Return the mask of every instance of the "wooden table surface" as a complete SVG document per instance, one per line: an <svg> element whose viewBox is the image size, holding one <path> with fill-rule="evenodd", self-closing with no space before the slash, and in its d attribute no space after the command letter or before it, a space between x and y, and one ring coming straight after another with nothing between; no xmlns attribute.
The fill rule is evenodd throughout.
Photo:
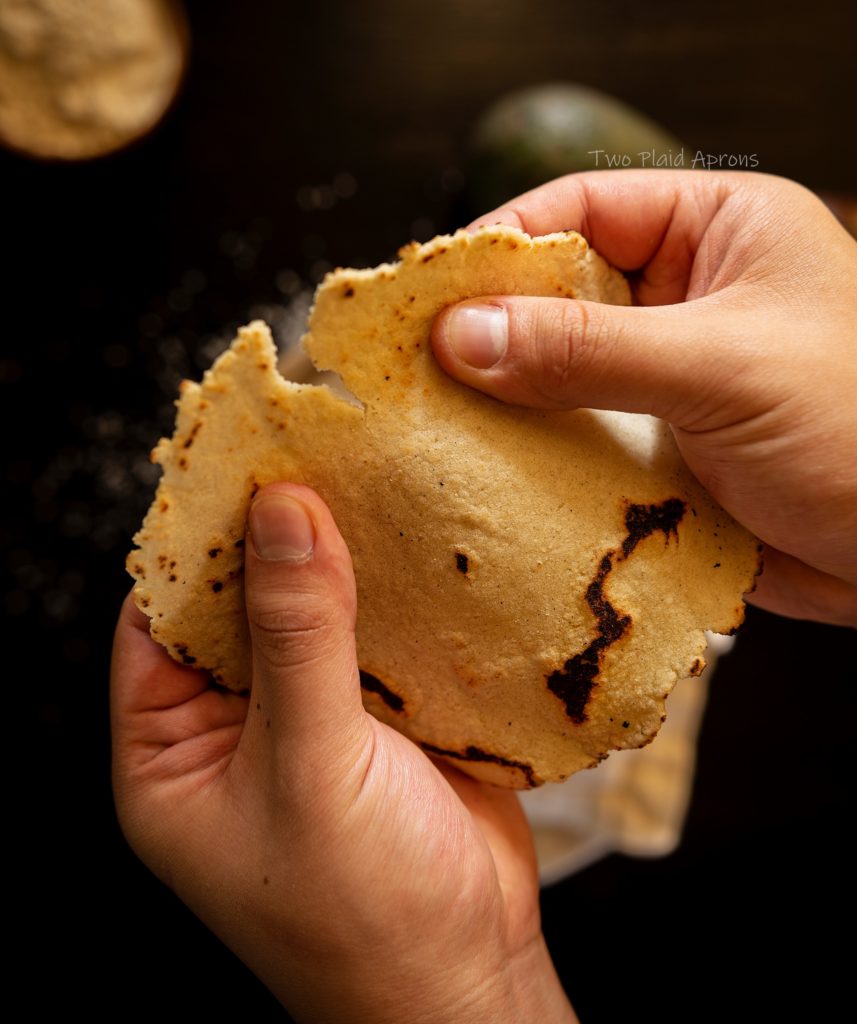
<svg viewBox="0 0 857 1024"><path fill-rule="evenodd" d="M109 790L106 676L112 620L128 586L122 559L150 497L153 477L144 455L169 424L179 376L199 376L221 337L253 314L279 315L296 288L309 288L328 265L378 263L409 238L455 228L476 211L466 197L466 154L472 126L486 105L504 91L544 81L573 80L608 91L659 120L695 149L758 154L760 171L791 176L816 189L857 191L855 119L855 5L821 0L796 17L781 3L690 5L531 3L478 0L411 5L386 0L294 6L267 0L244 4L195 0L189 7L194 43L190 75L177 107L157 133L131 151L81 167L40 164L0 152L5 259L1 375L5 423L4 596L10 658L5 684L21 753L11 762L9 788L22 802L22 824L13 830L11 888L24 897L14 940L29 969L18 976L32 1012L75 1006L124 1018L112 992L125 991L137 1014L283 1020L270 995L133 859L115 827ZM844 959L828 925L846 914L852 884L845 829L854 705L855 633L752 613L734 652L719 669L701 739L699 772L685 840L677 853L654 863L613 857L543 893L544 924L559 971L585 1024L647 1015L664 1022L727 1013L740 1019L796 1019L807 1006L816 1020L849 995Z"/></svg>

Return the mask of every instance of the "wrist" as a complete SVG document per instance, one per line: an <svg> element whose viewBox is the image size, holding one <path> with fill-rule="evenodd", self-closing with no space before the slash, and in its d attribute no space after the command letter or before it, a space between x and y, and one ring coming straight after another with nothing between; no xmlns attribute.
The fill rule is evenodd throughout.
<svg viewBox="0 0 857 1024"><path fill-rule="evenodd" d="M577 1024L577 1018L557 975L543 936L540 932L522 949L499 965L495 972L462 971L458 986L443 986L447 1001L437 1004L446 1011L442 1019L455 1019L457 1024L482 1024L491 1019L511 1024ZM414 1018L421 1024L440 1020L436 1007L426 1006L425 1017ZM448 993L456 988L459 993L457 1000L449 1002Z"/></svg>
<svg viewBox="0 0 857 1024"><path fill-rule="evenodd" d="M562 986L547 948L543 935L539 934L527 948L510 963L512 1003L505 1018L518 1024L577 1024L577 1017Z"/></svg>
<svg viewBox="0 0 857 1024"><path fill-rule="evenodd" d="M290 964L291 970L257 971L297 1022L304 1024L435 1024L440 1020L453 1020L458 1024L481 1024L495 1020L510 1024L577 1024L577 1019L558 978L541 933L523 949L506 960L483 948L468 962L460 960L454 967L440 967L435 959L415 961L391 956L386 969L381 971L372 950L366 950L359 970L354 963L340 964L322 984L319 975L319 963Z"/></svg>

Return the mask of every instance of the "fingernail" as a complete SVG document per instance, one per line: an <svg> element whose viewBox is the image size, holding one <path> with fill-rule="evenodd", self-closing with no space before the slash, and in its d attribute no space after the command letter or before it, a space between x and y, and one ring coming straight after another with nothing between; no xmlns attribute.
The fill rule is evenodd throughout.
<svg viewBox="0 0 857 1024"><path fill-rule="evenodd" d="M447 323L447 335L450 347L460 361L476 369L487 369L495 365L506 352L508 337L508 322L506 310L502 307L481 305L458 306L450 316Z"/></svg>
<svg viewBox="0 0 857 1024"><path fill-rule="evenodd" d="M269 494L255 501L250 510L250 531L254 548L259 557L264 560L298 563L307 560L312 554L315 539L313 522L304 506L285 494Z"/></svg>

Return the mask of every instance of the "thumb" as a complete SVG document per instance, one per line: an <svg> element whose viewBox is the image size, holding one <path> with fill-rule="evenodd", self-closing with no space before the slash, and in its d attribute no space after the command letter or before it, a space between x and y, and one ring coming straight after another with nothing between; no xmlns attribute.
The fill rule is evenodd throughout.
<svg viewBox="0 0 857 1024"><path fill-rule="evenodd" d="M338 753L348 757L367 730L361 699L355 648L356 590L349 552L325 504L310 488L279 482L259 491L250 509L245 564L245 596L253 653L253 682L245 733L250 744L269 739L289 762L291 772L303 765L311 772L336 761Z"/></svg>
<svg viewBox="0 0 857 1024"><path fill-rule="evenodd" d="M751 413L753 386L762 340L748 346L746 320L708 299L660 307L622 307L579 300L505 296L466 301L445 309L435 321L432 338L436 357L445 371L462 382L509 403L551 409L596 408L653 414L687 429L709 429L740 418Z"/></svg>

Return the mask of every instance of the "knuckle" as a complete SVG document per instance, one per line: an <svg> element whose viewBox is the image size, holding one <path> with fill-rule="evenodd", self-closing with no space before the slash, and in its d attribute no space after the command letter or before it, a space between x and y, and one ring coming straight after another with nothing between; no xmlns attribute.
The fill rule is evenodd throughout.
<svg viewBox="0 0 857 1024"><path fill-rule="evenodd" d="M573 300L551 303L542 313L536 332L537 341L534 383L544 397L562 401L573 395L580 379L602 345L603 339L601 320L584 305Z"/></svg>
<svg viewBox="0 0 857 1024"><path fill-rule="evenodd" d="M256 655L261 657L273 668L291 666L311 661L332 648L343 631L343 625L336 614L320 601L304 598L300 604L285 606L256 606L250 612L249 617Z"/></svg>

